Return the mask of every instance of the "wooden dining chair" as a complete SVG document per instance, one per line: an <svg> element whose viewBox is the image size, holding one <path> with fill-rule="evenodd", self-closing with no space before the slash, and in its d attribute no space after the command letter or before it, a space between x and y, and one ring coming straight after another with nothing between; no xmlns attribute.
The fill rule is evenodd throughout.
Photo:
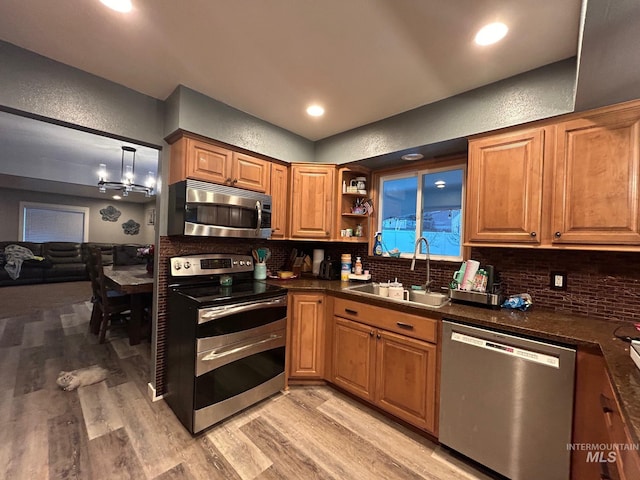
<svg viewBox="0 0 640 480"><path fill-rule="evenodd" d="M93 299L92 297L93 307L90 323L90 331L95 334L99 334L99 343L104 343L107 329L110 327L115 318L123 318L130 314L131 300L129 295L124 295L109 289L106 284L102 261L102 254L99 247L92 247L89 251L87 266L92 287Z"/></svg>

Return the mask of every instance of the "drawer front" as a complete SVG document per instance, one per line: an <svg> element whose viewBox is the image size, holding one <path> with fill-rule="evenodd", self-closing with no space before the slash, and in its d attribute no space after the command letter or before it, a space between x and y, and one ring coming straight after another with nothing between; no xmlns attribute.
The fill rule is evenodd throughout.
<svg viewBox="0 0 640 480"><path fill-rule="evenodd" d="M426 341L433 343L437 343L437 320L384 308L344 299L339 298L335 298L334 303L334 315L344 318L356 321L389 331Z"/></svg>

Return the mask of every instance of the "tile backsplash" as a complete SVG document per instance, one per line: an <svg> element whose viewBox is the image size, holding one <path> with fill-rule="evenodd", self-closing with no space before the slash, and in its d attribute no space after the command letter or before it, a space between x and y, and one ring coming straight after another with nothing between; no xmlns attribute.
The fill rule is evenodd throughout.
<svg viewBox="0 0 640 480"><path fill-rule="evenodd" d="M473 248L471 257L484 265L493 265L500 276L505 295L528 293L533 297L534 306L605 319L640 321L640 271L634 268L640 257L637 253L571 251L505 248ZM398 278L405 286L423 284L426 279L426 261L417 260L415 272L409 271L411 260L367 256L368 249L366 244L255 240L200 237L162 237L160 241L158 279L159 297L157 335L158 339L156 381L158 393L163 392L165 359L164 342L166 335L166 291L168 272L168 259L173 256L203 253L225 253L250 254L251 248L268 247L272 255L266 266L273 271L279 270L295 247L311 256L314 248L324 248L325 256L339 260L342 253L351 253L354 260L356 256L362 256L364 269L370 270L374 282ZM448 285L454 273L459 267L459 263L432 261L430 265L430 275L434 291ZM567 289L562 291L550 289L550 274L557 271L567 273Z"/></svg>

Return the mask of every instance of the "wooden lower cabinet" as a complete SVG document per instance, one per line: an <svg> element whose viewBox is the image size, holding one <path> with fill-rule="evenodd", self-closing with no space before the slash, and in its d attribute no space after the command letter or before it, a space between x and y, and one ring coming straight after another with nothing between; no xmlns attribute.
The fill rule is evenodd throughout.
<svg viewBox="0 0 640 480"><path fill-rule="evenodd" d="M425 342L380 330L376 335L376 394L375 403L390 413L418 427L431 432L435 432L436 352L436 346Z"/></svg>
<svg viewBox="0 0 640 480"><path fill-rule="evenodd" d="M572 451L571 464L571 480L596 479L613 479L628 480L640 478L640 454L635 450L624 447L635 447L623 418L601 353L578 348L577 356L573 438L572 443L575 446L583 445L606 446L602 449L596 448L577 449ZM618 449L610 449L611 445L619 445Z"/></svg>
<svg viewBox="0 0 640 480"><path fill-rule="evenodd" d="M291 293L289 297L289 312L290 318L288 375L289 379L323 380L324 376L325 336L325 295L321 293Z"/></svg>
<svg viewBox="0 0 640 480"><path fill-rule="evenodd" d="M331 381L336 385L368 401L401 419L435 435L436 431L436 402L437 346L433 344L346 319L338 316L334 316L333 331L334 336ZM383 309L379 309L384 316L393 316L394 312Z"/></svg>
<svg viewBox="0 0 640 480"><path fill-rule="evenodd" d="M375 352L375 328L338 317L334 317L333 332L334 336L333 349L333 372L332 379L333 383L362 398L371 401L375 400L373 395L375 378L374 364L376 359Z"/></svg>

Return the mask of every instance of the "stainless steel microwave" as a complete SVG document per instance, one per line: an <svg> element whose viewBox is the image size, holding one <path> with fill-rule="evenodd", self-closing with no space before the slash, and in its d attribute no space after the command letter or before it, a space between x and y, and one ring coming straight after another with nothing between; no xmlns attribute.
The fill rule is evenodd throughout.
<svg viewBox="0 0 640 480"><path fill-rule="evenodd" d="M195 180L188 179L169 186L168 235L179 235L223 237L268 238L271 234L271 195Z"/></svg>

